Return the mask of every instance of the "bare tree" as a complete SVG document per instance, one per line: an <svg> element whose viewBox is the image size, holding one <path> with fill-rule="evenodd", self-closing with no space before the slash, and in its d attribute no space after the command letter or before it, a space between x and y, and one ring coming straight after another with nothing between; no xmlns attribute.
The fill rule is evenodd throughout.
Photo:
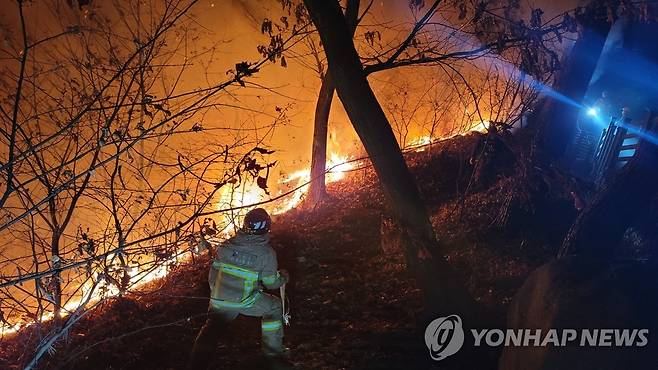
<svg viewBox="0 0 658 370"><path fill-rule="evenodd" d="M263 58L253 62L238 61L223 77L198 84L186 81L189 75L207 74L217 44L196 41L207 31L195 29L197 0L173 0L149 6L138 0L68 7L57 1L34 4L18 0L14 6L20 39L7 41L0 52L9 62L3 66L0 90L8 99L0 100L0 179L3 187L0 234L13 241L11 247L0 250L2 273L0 280L0 314L3 331L18 324L55 319L51 331L44 336L28 368L32 366L91 305L165 273L196 246L201 229L209 229L209 221L197 222L201 215L215 209L221 190L253 180L266 191L269 169L274 166L264 142L285 117L285 112L261 112L269 120L253 130L212 124L213 117L230 109L243 109L237 97L241 90L253 87L248 79L276 59L306 32L303 23L286 30L287 36L272 37L270 44L257 48ZM50 15L50 23L36 27L28 15L43 12Z"/></svg>
<svg viewBox="0 0 658 370"><path fill-rule="evenodd" d="M403 67L416 66L428 67L433 73L424 72L431 77L432 85L420 94L412 94L399 86L393 88L391 103L385 105L401 146L406 147L408 140L418 141L417 135L410 136L414 128L428 125L427 119L437 111L432 103L424 101L432 89L443 91L441 110L444 114L462 118L458 131L468 130L482 121L513 123L531 106L537 95L538 87L549 80L559 57L548 45L562 40L564 32L571 31L571 17L543 22L540 13L534 12L528 25L518 19L519 2L477 2L463 1L451 3L434 2L424 11L420 3L410 3L415 22L392 27L383 22L371 22L360 31L356 28L367 15L373 3L369 2L359 17L356 2L347 2L345 15L367 74ZM330 73L325 73L324 60L318 56L319 46L314 42L310 42L310 50L322 81L316 105L311 170L310 204L314 204L322 199L326 191L324 183L326 156L327 127L333 89L329 80ZM435 122L429 132L435 137L437 126ZM449 130L437 134L451 134L456 130ZM541 63L541 67L534 67L533 60ZM452 21L460 25L452 27ZM421 115L427 116L423 122Z"/></svg>
<svg viewBox="0 0 658 370"><path fill-rule="evenodd" d="M337 1L315 1L307 0L305 3L322 40L339 96L349 116L371 159L392 208L407 234L404 245L405 253L410 270L416 277L429 305L442 306L441 310L461 307L460 313L470 309L471 302L452 269L442 257L427 211L405 162L389 123L369 85L350 33ZM436 280L441 281L440 288L433 284ZM449 302L440 297L453 297Z"/></svg>
<svg viewBox="0 0 658 370"><path fill-rule="evenodd" d="M416 43L419 33L435 13L440 1L433 2L415 24L411 31L401 43L372 58L369 64L357 52L348 26L337 2L305 0L305 3L322 40L337 91L354 127L371 159L388 199L390 205L406 233L405 254L409 268L415 276L426 296L426 303L431 311L454 312L458 308L462 312L472 312L473 304L457 275L443 258L444 248L436 239L424 203L403 158L389 121L383 111L367 80L368 73L401 66L437 64L454 71L451 61L474 58L492 51L494 47L503 48L527 44L529 39L539 48L545 48L542 36L562 30L568 22L568 18L559 24L545 29L540 27L522 28L506 38L467 50L447 50L443 48L426 48L435 45L433 41L428 44ZM477 97L473 90L466 88L476 102L482 97ZM483 120L483 114L477 110L478 120ZM415 6L421 7L423 2L413 2ZM432 282L441 281L440 288Z"/></svg>

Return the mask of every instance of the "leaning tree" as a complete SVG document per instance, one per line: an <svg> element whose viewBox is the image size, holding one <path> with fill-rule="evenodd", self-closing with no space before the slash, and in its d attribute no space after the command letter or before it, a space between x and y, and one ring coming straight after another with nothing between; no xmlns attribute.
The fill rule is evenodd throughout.
<svg viewBox="0 0 658 370"><path fill-rule="evenodd" d="M547 71L553 69L551 63L556 63L557 55L545 45L569 30L572 20L567 14L551 27L541 20L541 14L533 12L533 19L530 25L519 24L503 27L494 39L488 39L481 31L474 31L482 43L464 51L465 41L456 44L460 48L437 46L438 40L421 38L421 32L436 14L440 1L433 2L402 41L383 54L364 62L354 43L353 32L342 11L338 1L322 1L306 0L305 4L322 42L332 80L341 101L374 166L390 205L403 230L403 245L409 270L413 273L425 295L426 308L432 313L448 313L461 312L468 316L474 310L474 305L458 275L444 259L445 247L441 242L436 240L427 210L403 157L390 123L368 81L369 74L392 68L415 65L439 65L449 71L456 71L455 65L458 60L476 59L484 55L518 47L520 51L518 61L519 67L510 70L522 70L532 79L533 73L540 76L544 70L533 66L533 61L545 61ZM466 80L465 91L477 102L477 93ZM476 8L474 16L483 18L488 11L485 7ZM489 31L501 27L496 22L487 25ZM412 2L412 6L423 8L423 2ZM464 74L456 73L457 77L465 80ZM514 83L506 86L514 92ZM489 23L496 17L488 16ZM464 6L463 14L469 10ZM480 114L480 121L485 118Z"/></svg>
<svg viewBox="0 0 658 370"><path fill-rule="evenodd" d="M372 17L373 2L369 1L360 9L360 0L346 1L344 14L366 74L380 73L404 67L417 67L413 76L428 76L430 81L422 94L414 93L413 88L392 85L391 97L384 106L401 146L417 143L419 139L408 136L411 130L426 132L425 142L439 135L467 131L476 123L487 121L509 124L519 121L529 109L537 97L538 87L549 82L560 58L553 44L561 43L564 33L572 31L572 19L567 15L545 22L540 9L535 9L527 24L521 20L519 3L514 1L504 2L494 1L473 3L469 1L449 2L433 1L426 9L423 3L410 2L410 22L389 22ZM331 77L331 69L322 55L321 42L315 42L315 35L309 35L306 41L308 51L300 54L313 56L313 62L307 62L320 76L321 82L315 109L311 164L311 182L307 202L314 205L326 196L325 183L328 123L335 87ZM283 0L284 6L291 7L292 1ZM459 116L461 124L454 124ZM367 25L361 26L365 18Z"/></svg>

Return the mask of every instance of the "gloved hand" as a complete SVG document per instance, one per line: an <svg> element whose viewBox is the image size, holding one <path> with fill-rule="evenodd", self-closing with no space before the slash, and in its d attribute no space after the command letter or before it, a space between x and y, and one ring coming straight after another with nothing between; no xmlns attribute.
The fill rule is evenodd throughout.
<svg viewBox="0 0 658 370"><path fill-rule="evenodd" d="M283 284L285 284L290 281L288 280L290 279L288 271L284 269L280 270L279 269L279 274L283 282Z"/></svg>

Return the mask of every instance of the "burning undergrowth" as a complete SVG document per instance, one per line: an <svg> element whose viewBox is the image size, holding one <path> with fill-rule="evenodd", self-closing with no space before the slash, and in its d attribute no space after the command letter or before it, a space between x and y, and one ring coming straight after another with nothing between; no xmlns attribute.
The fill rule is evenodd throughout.
<svg viewBox="0 0 658 370"><path fill-rule="evenodd" d="M292 326L286 331L286 343L293 348L290 359L299 369L367 368L420 368L427 357L419 343L416 320L421 307L420 292L405 271L405 263L374 171L365 162L349 171L347 179L329 184L329 199L315 206L304 205L276 217L272 241L279 254L280 265L291 272L292 281L288 289L292 305ZM445 243L448 260L465 276L471 293L502 320L506 305L531 270L554 255L575 213L572 200L556 174L527 165L510 138L498 147L480 133L471 133L408 152L407 158L430 210L437 234ZM166 278L152 282L141 290L106 302L82 319L41 363L41 368L64 369L110 368L131 369L183 369L196 333L203 322L208 293L207 280L208 256L202 256L179 266ZM259 329L253 320L238 318L217 350L216 365L223 367L253 368L257 362ZM27 329L0 344L0 368L17 368L33 354L29 351L39 339L37 326Z"/></svg>

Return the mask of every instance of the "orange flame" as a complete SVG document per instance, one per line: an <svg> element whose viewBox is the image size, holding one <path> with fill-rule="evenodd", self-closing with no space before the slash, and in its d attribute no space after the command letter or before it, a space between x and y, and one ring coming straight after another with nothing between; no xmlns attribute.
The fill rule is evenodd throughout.
<svg viewBox="0 0 658 370"><path fill-rule="evenodd" d="M279 181L279 189L276 195L269 196L254 182L244 183L234 187L227 187L222 191L216 204L218 210L230 208L237 211L222 213L220 224L223 229L220 239L230 236L240 223L241 218L247 210L253 208L256 204L269 201L273 198L282 197L276 201L261 205L274 215L284 213L298 206L304 198L308 190L308 185L311 180L310 169L304 169L292 173ZM93 289L93 281L87 280L81 289L82 293L79 298L70 300L64 305L62 315L67 316L79 309L84 302L92 304L106 298L116 296L120 293L119 288L103 280ZM130 281L129 285L132 289L136 289L152 281L166 276L172 267L181 262L188 260L192 254L188 251L179 251L176 255L150 271L140 271L137 266L129 267ZM351 160L350 156L330 153L326 165L327 172L325 182L330 183L339 181L345 178L347 173L358 167L359 163ZM416 151L425 151L425 146L444 138L433 138L429 136L421 136L410 141L408 147L412 148L417 147ZM14 333L32 324L28 322L20 322L15 324L3 323L0 327L0 335L4 335ZM469 131L486 132L490 122L474 122ZM40 316L42 322L51 320L54 315L51 311ZM107 262L110 264L111 256L107 256ZM467 132L451 136L465 135ZM291 193L284 196L287 191Z"/></svg>
<svg viewBox="0 0 658 370"><path fill-rule="evenodd" d="M273 202L261 206L274 215L284 213L298 206L306 195L311 178L310 169L305 169L294 172L280 180L278 193L270 197L255 182L244 183L232 188L228 187L221 193L217 209L229 209L241 208L245 211L229 212L223 216L224 235L228 236L237 228L238 220L246 210L259 203L266 202L273 198L283 197ZM355 169L355 163L349 163L350 159L348 156L342 156L336 153L330 153L326 166L327 172L325 182L330 183L342 180L350 170Z"/></svg>

